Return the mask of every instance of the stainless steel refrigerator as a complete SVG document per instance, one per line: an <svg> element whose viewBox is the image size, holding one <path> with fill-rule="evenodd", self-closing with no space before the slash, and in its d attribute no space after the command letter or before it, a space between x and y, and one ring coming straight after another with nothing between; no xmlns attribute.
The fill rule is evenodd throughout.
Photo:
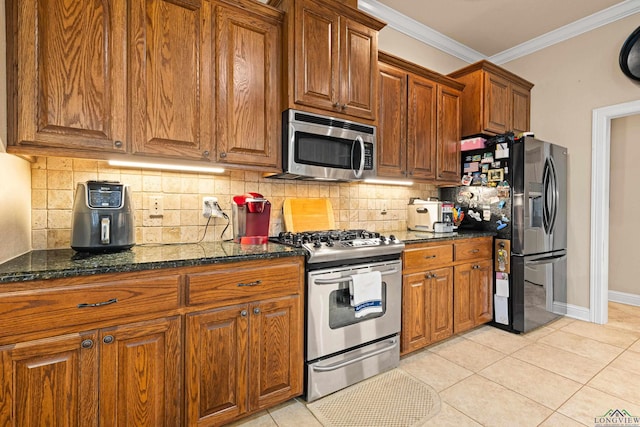
<svg viewBox="0 0 640 427"><path fill-rule="evenodd" d="M497 243L502 240L507 251L500 252L501 246L496 243L494 257L496 261L494 288L494 325L515 332L526 332L543 325L566 313L567 290L566 286L567 250L567 148L530 137L518 139L509 134L488 140L484 149L462 152L463 181L466 185L441 191L441 198L453 201L459 212L465 212L458 229L479 229L495 231ZM506 255L505 263L499 263L499 255Z"/></svg>

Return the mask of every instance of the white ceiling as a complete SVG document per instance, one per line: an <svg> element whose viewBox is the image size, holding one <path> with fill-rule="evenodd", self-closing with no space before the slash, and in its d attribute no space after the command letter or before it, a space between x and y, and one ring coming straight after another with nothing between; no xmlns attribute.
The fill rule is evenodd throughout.
<svg viewBox="0 0 640 427"><path fill-rule="evenodd" d="M358 0L358 8L383 20L391 27L468 62L486 59L498 64L506 62L628 16L640 12L640 0L429 0Z"/></svg>

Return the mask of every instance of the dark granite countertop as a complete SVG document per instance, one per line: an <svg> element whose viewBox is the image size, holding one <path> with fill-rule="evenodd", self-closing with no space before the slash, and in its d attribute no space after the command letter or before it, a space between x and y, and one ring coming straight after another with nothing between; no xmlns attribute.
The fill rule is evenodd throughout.
<svg viewBox="0 0 640 427"><path fill-rule="evenodd" d="M405 230L396 230L398 231L385 232L386 235L393 235L407 245L434 241L442 241L482 237L490 237L495 236L495 232L476 230L478 231L470 230L465 230L448 233L439 233Z"/></svg>
<svg viewBox="0 0 640 427"><path fill-rule="evenodd" d="M71 249L35 250L0 264L0 284L32 280L49 279L110 273L128 272L166 268L194 266L261 259L266 259L305 255L304 250L271 243L264 245L242 245L231 242L171 245L153 245L135 246L130 250L107 254L90 254L78 253Z"/></svg>

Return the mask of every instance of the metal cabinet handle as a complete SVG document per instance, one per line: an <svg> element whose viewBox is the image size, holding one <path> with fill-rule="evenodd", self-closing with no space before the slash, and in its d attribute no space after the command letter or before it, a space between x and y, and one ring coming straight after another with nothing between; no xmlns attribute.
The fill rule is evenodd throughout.
<svg viewBox="0 0 640 427"><path fill-rule="evenodd" d="M242 310L240 314L242 317L246 317L248 313L247 310Z"/></svg>
<svg viewBox="0 0 640 427"><path fill-rule="evenodd" d="M114 141L114 146L117 148L121 148L123 146L123 142L119 140L115 140L117 141Z"/></svg>
<svg viewBox="0 0 640 427"><path fill-rule="evenodd" d="M479 269L480 267L480 265L474 265L473 264L472 269Z"/></svg>
<svg viewBox="0 0 640 427"><path fill-rule="evenodd" d="M253 286L257 286L261 284L263 282L260 280L256 280L256 281L245 283L238 283L237 285L238 287Z"/></svg>
<svg viewBox="0 0 640 427"><path fill-rule="evenodd" d="M254 307L253 313L256 314L260 314L261 311L260 308L256 307L255 309Z"/></svg>
<svg viewBox="0 0 640 427"><path fill-rule="evenodd" d="M206 150L203 152L203 156L205 157L209 157L210 153L208 150Z"/></svg>
<svg viewBox="0 0 640 427"><path fill-rule="evenodd" d="M437 257L436 255L428 255L430 256L426 256L423 258L428 259L433 259Z"/></svg>
<svg viewBox="0 0 640 427"><path fill-rule="evenodd" d="M86 339L81 342L81 347L84 349L88 349L92 348L94 344L93 340L89 339Z"/></svg>
<svg viewBox="0 0 640 427"><path fill-rule="evenodd" d="M107 335L103 337L103 343L107 344L111 344L115 340L113 336L111 335Z"/></svg>
<svg viewBox="0 0 640 427"><path fill-rule="evenodd" d="M340 103L339 102L335 102L333 105L333 107L338 108L340 107Z"/></svg>
<svg viewBox="0 0 640 427"><path fill-rule="evenodd" d="M82 308L97 307L104 306L116 303L118 302L118 298L113 298L106 301L95 303L81 303L77 305L77 308Z"/></svg>
<svg viewBox="0 0 640 427"><path fill-rule="evenodd" d="M432 278L437 278L438 277L436 273L433 273L432 276Z"/></svg>
<svg viewBox="0 0 640 427"><path fill-rule="evenodd" d="M227 153L225 152L221 152L220 154L220 158L225 158L227 157Z"/></svg>
<svg viewBox="0 0 640 427"><path fill-rule="evenodd" d="M474 254L479 252L480 250L476 248L476 249L471 250L471 253L475 253Z"/></svg>

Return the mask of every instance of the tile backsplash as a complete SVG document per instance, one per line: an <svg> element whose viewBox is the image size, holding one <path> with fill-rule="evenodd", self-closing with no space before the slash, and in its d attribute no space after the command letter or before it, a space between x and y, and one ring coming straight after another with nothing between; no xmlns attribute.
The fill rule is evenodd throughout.
<svg viewBox="0 0 640 427"><path fill-rule="evenodd" d="M73 200L77 183L92 180L104 180L119 181L130 186L135 210L136 244L197 242L204 236L204 242L233 238L232 225L222 234L228 221L221 219L212 219L205 233L206 218L201 215L203 196L216 196L222 209L231 217L231 201L233 196L247 192L259 192L272 203L270 227L270 236L284 230L282 207L286 197L322 197L331 199L337 228L363 228L380 232L406 228L406 206L410 197L433 197L438 195L437 187L427 184L415 184L411 187L405 187L356 183L323 183L263 178L260 172L228 171L220 175L215 175L114 168L103 161L49 157L38 157L32 165L32 249L68 248L70 244ZM150 217L150 197L162 197L163 218Z"/></svg>

